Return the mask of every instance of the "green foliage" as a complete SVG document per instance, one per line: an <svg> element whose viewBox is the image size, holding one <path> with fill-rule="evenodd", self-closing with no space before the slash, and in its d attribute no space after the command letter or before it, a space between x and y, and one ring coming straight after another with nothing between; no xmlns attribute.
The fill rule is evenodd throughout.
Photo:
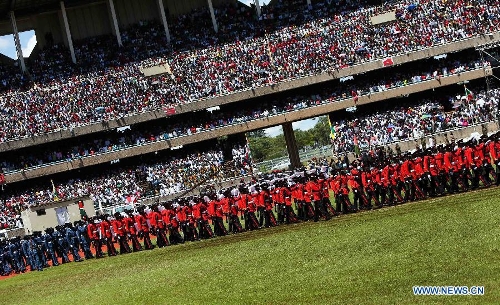
<svg viewBox="0 0 500 305"><path fill-rule="evenodd" d="M499 225L500 221L499 187L486 190L438 198L362 213L343 216L327 222L311 222L279 227L193 243L96 260L68 264L38 272L33 272L0 281L0 304L70 304L74 303L95 304L497 304L500 299L500 263ZM415 285L479 285L485 287L485 296L414 296L411 288Z"/></svg>
<svg viewBox="0 0 500 305"><path fill-rule="evenodd" d="M271 160L277 158L287 156L286 143L283 134L273 137L269 137L265 135L264 130L249 132L248 138L253 159L255 162L259 162L267 160ZM330 143L329 136L330 131L327 117L322 115L314 127L307 131L299 130L294 131L298 148L302 149L305 147L311 147L315 146L319 147L327 145Z"/></svg>

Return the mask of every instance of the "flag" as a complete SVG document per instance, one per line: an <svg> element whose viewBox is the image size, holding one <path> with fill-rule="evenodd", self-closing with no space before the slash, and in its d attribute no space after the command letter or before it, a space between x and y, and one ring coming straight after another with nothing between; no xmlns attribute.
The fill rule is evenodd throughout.
<svg viewBox="0 0 500 305"><path fill-rule="evenodd" d="M336 132L334 127L331 122L330 117L328 114L328 121L330 129L330 137L333 141L334 140L336 136Z"/></svg>
<svg viewBox="0 0 500 305"><path fill-rule="evenodd" d="M474 99L474 95L472 91L471 91L464 85L465 90L465 94L467 98L467 101L470 101Z"/></svg>
<svg viewBox="0 0 500 305"><path fill-rule="evenodd" d="M81 200L80 199L77 203L78 205L81 218L83 218L87 216L87 214L84 207L84 202Z"/></svg>
<svg viewBox="0 0 500 305"><path fill-rule="evenodd" d="M355 155L359 156L360 154L360 150L358 140L356 135L354 135L353 141L354 147L354 151Z"/></svg>
<svg viewBox="0 0 500 305"><path fill-rule="evenodd" d="M126 200L125 200L127 204L130 204L137 203L137 199L136 196L132 195L128 195L126 198Z"/></svg>
<svg viewBox="0 0 500 305"><path fill-rule="evenodd" d="M166 115L167 116L173 115L176 114L176 110L175 107L170 107L166 106L162 108Z"/></svg>
<svg viewBox="0 0 500 305"><path fill-rule="evenodd" d="M53 201L59 201L59 199L56 188L54 184L53 180L51 180L52 188L52 197Z"/></svg>
<svg viewBox="0 0 500 305"><path fill-rule="evenodd" d="M391 66L394 64L392 57L390 57L383 60L383 65L384 67Z"/></svg>

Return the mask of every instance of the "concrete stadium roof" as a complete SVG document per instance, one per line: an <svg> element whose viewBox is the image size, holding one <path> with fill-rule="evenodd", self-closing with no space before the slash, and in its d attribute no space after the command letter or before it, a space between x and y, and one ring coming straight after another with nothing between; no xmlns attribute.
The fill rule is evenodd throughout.
<svg viewBox="0 0 500 305"><path fill-rule="evenodd" d="M60 9L60 0L0 0L0 21L4 21L9 20L9 12L14 11L16 15L16 19L26 17L45 12L52 11ZM66 7L71 7L93 3L104 2L104 0L64 0Z"/></svg>

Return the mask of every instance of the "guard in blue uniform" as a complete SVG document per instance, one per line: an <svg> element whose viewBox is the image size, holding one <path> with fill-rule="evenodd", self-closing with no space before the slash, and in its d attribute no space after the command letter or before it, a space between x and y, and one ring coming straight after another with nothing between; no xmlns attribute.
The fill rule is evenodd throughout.
<svg viewBox="0 0 500 305"><path fill-rule="evenodd" d="M68 253L68 249L66 240L63 234L64 232L61 226L56 226L56 230L54 230L52 234L56 247L56 251L58 255L62 258L62 264L66 263L70 262L70 261L67 254Z"/></svg>
<svg viewBox="0 0 500 305"><path fill-rule="evenodd" d="M65 233L66 241L71 252L73 256L73 260L76 262L80 262L81 260L79 253L78 254L79 248L79 240L75 231L71 223L66 223L65 226Z"/></svg>
<svg viewBox="0 0 500 305"><path fill-rule="evenodd" d="M21 240L17 237L10 239L9 250L12 261L12 266L15 272L15 273L19 273L23 272L23 274L26 270L26 267L22 258L21 251L19 240Z"/></svg>
<svg viewBox="0 0 500 305"><path fill-rule="evenodd" d="M85 259L90 259L94 258L91 251L90 246L90 240L88 236L87 229L87 224L83 221L78 221L76 222L75 223L75 233L76 233L80 243L80 246L85 256Z"/></svg>
<svg viewBox="0 0 500 305"><path fill-rule="evenodd" d="M47 255L51 261L52 262L52 266L57 266L59 265L57 257L55 251L55 246L54 239L52 234L54 230L54 229L50 227L44 230L46 232L43 236L47 253Z"/></svg>

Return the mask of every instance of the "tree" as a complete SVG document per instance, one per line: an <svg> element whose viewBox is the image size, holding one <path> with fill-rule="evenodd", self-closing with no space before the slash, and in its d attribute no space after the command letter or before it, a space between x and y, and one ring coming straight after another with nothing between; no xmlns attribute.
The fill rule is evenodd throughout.
<svg viewBox="0 0 500 305"><path fill-rule="evenodd" d="M329 145L330 143L330 127L328 121L328 117L327 115L319 118L318 122L316 124L313 128L309 130L311 134L313 139L321 146Z"/></svg>

